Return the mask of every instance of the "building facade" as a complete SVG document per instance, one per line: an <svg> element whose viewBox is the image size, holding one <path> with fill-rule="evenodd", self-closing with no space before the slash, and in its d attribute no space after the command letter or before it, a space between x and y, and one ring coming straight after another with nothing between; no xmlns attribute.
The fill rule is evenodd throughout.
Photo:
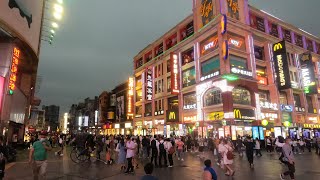
<svg viewBox="0 0 320 180"><path fill-rule="evenodd" d="M41 26L43 18L44 1L23 1L19 2L8 0L4 0L0 2L0 69L0 113L1 117L0 131L2 135L6 136L7 140L11 143L12 137L22 143L25 131L25 124L28 124L35 86L38 65L41 30Z"/></svg>
<svg viewBox="0 0 320 180"><path fill-rule="evenodd" d="M55 105L51 105L49 106L43 106L42 109L45 113L45 127L49 127L48 128L44 130L52 131L57 131L58 127L59 129L60 115L60 107Z"/></svg>
<svg viewBox="0 0 320 180"><path fill-rule="evenodd" d="M320 74L320 39L305 31L287 23L268 13L250 6L247 0L193 0L193 13L157 40L146 47L134 57L134 105L133 128L135 134L150 134L183 135L190 134L196 136L229 136L236 140L237 136L249 135L262 139L267 136L289 135L293 137L310 136L317 136L319 129L319 115L318 78Z"/></svg>

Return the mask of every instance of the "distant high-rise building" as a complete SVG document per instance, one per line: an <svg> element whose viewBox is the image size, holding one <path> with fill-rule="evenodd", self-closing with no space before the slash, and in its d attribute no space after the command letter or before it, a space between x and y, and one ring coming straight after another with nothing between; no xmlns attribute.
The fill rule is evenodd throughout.
<svg viewBox="0 0 320 180"><path fill-rule="evenodd" d="M56 131L58 126L59 126L59 113L60 107L55 105L51 105L49 106L43 106L42 108L45 112L45 119L46 125L47 123L49 127L50 125L50 130L52 131Z"/></svg>

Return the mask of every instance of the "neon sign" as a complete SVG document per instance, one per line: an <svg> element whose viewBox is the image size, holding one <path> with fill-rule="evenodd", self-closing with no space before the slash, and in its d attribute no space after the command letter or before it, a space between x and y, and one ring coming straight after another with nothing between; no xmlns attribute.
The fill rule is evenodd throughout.
<svg viewBox="0 0 320 180"><path fill-rule="evenodd" d="M171 66L172 64L171 69L172 67L171 72L171 94L178 94L179 92L179 87L178 70L178 55L173 53L171 53Z"/></svg>
<svg viewBox="0 0 320 180"><path fill-rule="evenodd" d="M278 85L278 89L281 90L291 88L291 83L290 78L289 69L286 52L285 41L280 41L282 42L275 43L273 46L274 60L276 76L276 80Z"/></svg>
<svg viewBox="0 0 320 180"><path fill-rule="evenodd" d="M243 42L241 41L230 38L229 37L229 42L228 40L229 44L231 44L235 46L235 47L240 48Z"/></svg>
<svg viewBox="0 0 320 180"><path fill-rule="evenodd" d="M201 51L201 54L204 55L208 50L212 50L216 48L218 44L218 39L216 36L215 38L211 38L208 40L209 42L203 45L203 47Z"/></svg>
<svg viewBox="0 0 320 180"><path fill-rule="evenodd" d="M197 116L185 116L184 118L184 122L190 122L197 121Z"/></svg>
<svg viewBox="0 0 320 180"><path fill-rule="evenodd" d="M221 30L221 34L224 35L226 33L227 29L227 16L224 14L222 14L221 21L220 20Z"/></svg>
<svg viewBox="0 0 320 180"><path fill-rule="evenodd" d="M252 77L250 76L252 76L252 72L250 71L245 70L236 68L237 67L232 67L231 72L237 74L248 76Z"/></svg>
<svg viewBox="0 0 320 180"><path fill-rule="evenodd" d="M9 94L12 95L14 91L16 86L15 85L16 80L17 82L17 77L18 67L20 55L20 50L18 48L14 47L13 52L12 61L10 71L9 88Z"/></svg>
<svg viewBox="0 0 320 180"><path fill-rule="evenodd" d="M200 15L202 18L202 24L203 26L210 22L213 18L214 17L213 10L214 10L212 0L202 0L201 6L200 9Z"/></svg>
<svg viewBox="0 0 320 180"><path fill-rule="evenodd" d="M146 99L149 101L151 101L153 96L153 80L152 73L153 75L152 70L153 69L147 69L147 73L145 74L147 74L146 81L147 83L146 88L147 86L146 91L147 89L146 95Z"/></svg>
<svg viewBox="0 0 320 180"><path fill-rule="evenodd" d="M216 72L210 74L202 77L201 76L200 81L203 81L210 78L220 75L220 71L216 71Z"/></svg>
<svg viewBox="0 0 320 180"><path fill-rule="evenodd" d="M260 107L265 109L278 110L278 104L274 103L266 102L261 102L260 100Z"/></svg>
<svg viewBox="0 0 320 180"><path fill-rule="evenodd" d="M257 76L258 83L260 84L267 85L268 83L267 82L267 78L265 77Z"/></svg>
<svg viewBox="0 0 320 180"><path fill-rule="evenodd" d="M128 115L133 115L132 103L133 95L133 83L134 81L132 77L129 78L128 87L128 113L127 111Z"/></svg>
<svg viewBox="0 0 320 180"><path fill-rule="evenodd" d="M304 92L307 94L317 94L317 86L314 73L314 66L312 60L311 54L309 53L304 53L306 54L302 54L300 58L301 70L303 86Z"/></svg>
<svg viewBox="0 0 320 180"><path fill-rule="evenodd" d="M228 43L229 42L225 41L224 40L222 48L222 52L224 60L228 59L229 54Z"/></svg>

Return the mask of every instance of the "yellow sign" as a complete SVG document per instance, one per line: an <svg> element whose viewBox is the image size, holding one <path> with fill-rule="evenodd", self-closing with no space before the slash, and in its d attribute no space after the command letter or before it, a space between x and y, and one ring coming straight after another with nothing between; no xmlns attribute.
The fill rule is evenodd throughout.
<svg viewBox="0 0 320 180"><path fill-rule="evenodd" d="M320 128L320 124L304 124L303 127L306 128Z"/></svg>
<svg viewBox="0 0 320 180"><path fill-rule="evenodd" d="M169 116L169 120L175 120L176 119L176 115L175 112L170 112Z"/></svg>
<svg viewBox="0 0 320 180"><path fill-rule="evenodd" d="M208 0L205 0L201 6L200 11L201 16L207 18L208 18L210 13L213 9L213 7L212 2L208 2Z"/></svg>
<svg viewBox="0 0 320 180"><path fill-rule="evenodd" d="M241 113L239 109L234 109L234 118L237 119L242 119L242 117Z"/></svg>
<svg viewBox="0 0 320 180"><path fill-rule="evenodd" d="M214 112L207 114L207 120L223 120L224 116L224 112L220 111L221 112Z"/></svg>
<svg viewBox="0 0 320 180"><path fill-rule="evenodd" d="M276 51L282 49L283 47L281 43L278 43L274 45L274 51Z"/></svg>

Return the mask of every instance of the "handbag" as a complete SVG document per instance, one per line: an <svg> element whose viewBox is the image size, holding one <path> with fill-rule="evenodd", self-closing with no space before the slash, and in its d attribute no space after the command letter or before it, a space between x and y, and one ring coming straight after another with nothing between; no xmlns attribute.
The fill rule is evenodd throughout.
<svg viewBox="0 0 320 180"><path fill-rule="evenodd" d="M228 160L233 160L234 159L234 155L233 155L232 151L230 151L226 146L227 150L227 151L226 155Z"/></svg>

